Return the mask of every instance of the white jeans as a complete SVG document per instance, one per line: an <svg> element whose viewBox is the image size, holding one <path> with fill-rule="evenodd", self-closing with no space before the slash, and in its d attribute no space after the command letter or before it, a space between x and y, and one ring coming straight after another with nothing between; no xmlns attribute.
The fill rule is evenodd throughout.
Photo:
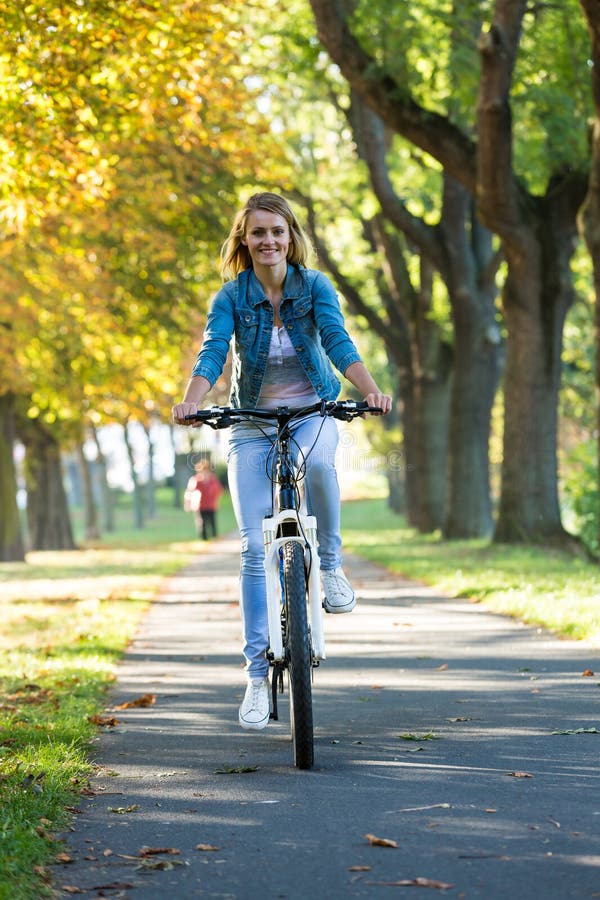
<svg viewBox="0 0 600 900"><path fill-rule="evenodd" d="M228 472L229 486L241 539L241 605L246 671L251 678L264 677L269 669L265 654L268 646L268 632L262 518L272 511L273 486L272 481L274 428L268 427L266 436L254 426L244 425L232 427L228 456ZM335 456L338 440L337 424L332 418L322 418L317 413L291 424L291 451L295 464L305 470L306 503L309 514L316 515L318 524L318 548L322 570L333 569L341 565L340 495L335 466Z"/></svg>

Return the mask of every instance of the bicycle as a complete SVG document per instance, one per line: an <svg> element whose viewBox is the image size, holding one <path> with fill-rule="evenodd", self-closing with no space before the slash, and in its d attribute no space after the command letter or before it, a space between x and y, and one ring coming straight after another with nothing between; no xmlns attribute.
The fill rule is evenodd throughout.
<svg viewBox="0 0 600 900"><path fill-rule="evenodd" d="M277 694L284 691L283 673L287 670L290 684L290 719L295 767L308 770L314 765L314 738L312 696L312 672L326 658L323 627L316 517L302 512L299 486L302 476L302 464L297 470L292 460L290 426L293 421L314 413L349 421L368 412L382 412L378 407L370 407L366 402L346 401L323 401L298 409L283 406L272 410L258 409L239 409L217 406L186 416L186 421L205 424L215 429L221 429L241 421L270 422L276 423L270 476L274 484L273 509L263 520L269 639L267 655L272 671L272 718L278 720Z"/></svg>

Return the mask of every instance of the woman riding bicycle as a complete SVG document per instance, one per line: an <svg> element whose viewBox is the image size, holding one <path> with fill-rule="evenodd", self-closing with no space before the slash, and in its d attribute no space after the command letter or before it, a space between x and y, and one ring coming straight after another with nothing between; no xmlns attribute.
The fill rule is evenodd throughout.
<svg viewBox="0 0 600 900"><path fill-rule="evenodd" d="M341 389L331 363L357 388L369 405L389 413L392 399L378 388L347 332L334 286L324 274L306 267L310 251L309 242L288 202L276 193L264 192L253 195L236 216L221 252L221 274L228 280L212 300L203 341L182 402L173 407L173 418L176 424L186 424L185 416L195 413L222 372L233 336L232 407L301 408L322 399L334 400ZM272 506L271 454L274 429L245 422L232 425L228 453L228 480L241 540L241 605L248 684L238 717L243 728L263 729L269 722L268 631L262 519ZM306 501L309 513L316 515L325 611L332 613L350 612L355 604L355 594L342 569L340 526L340 496L335 467L338 432L335 421L315 414L299 418L291 425L295 455L305 474Z"/></svg>

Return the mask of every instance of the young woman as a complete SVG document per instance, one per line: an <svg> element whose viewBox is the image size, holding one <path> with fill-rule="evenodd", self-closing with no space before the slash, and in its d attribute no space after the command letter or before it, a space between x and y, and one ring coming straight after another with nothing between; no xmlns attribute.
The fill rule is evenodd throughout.
<svg viewBox="0 0 600 900"><path fill-rule="evenodd" d="M226 282L212 301L202 345L182 402L172 408L174 423L185 424L184 417L197 411L222 371L233 338L231 402L232 407L301 408L322 399L337 399L341 386L331 365L341 372L369 404L389 413L392 399L377 387L346 330L335 289L325 274L306 268L310 250L309 242L287 200L276 194L265 192L253 195L235 218L221 254L221 273ZM271 446L270 436L248 422L232 425L228 457L228 479L241 539L241 604L248 683L238 717L243 728L262 729L269 722L268 662L266 656L268 637L262 520L271 507L272 484L268 474ZM340 496L334 462L338 436L335 420L310 414L292 424L293 444L300 460L306 459L306 496L308 511L318 518L318 545L326 612L349 613L355 605L355 594L342 569L340 527Z"/></svg>

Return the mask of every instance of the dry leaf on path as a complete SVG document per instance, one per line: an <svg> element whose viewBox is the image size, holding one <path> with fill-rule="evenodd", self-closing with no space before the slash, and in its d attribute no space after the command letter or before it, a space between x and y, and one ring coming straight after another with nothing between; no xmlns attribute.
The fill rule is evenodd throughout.
<svg viewBox="0 0 600 900"><path fill-rule="evenodd" d="M348 866L348 871L352 872L367 871L371 871L372 867L367 865L357 865L349 867Z"/></svg>
<svg viewBox="0 0 600 900"><path fill-rule="evenodd" d="M93 715L88 717L88 721L99 726L104 727L114 727L118 725L119 721L116 717L112 716Z"/></svg>
<svg viewBox="0 0 600 900"><path fill-rule="evenodd" d="M170 847L166 848L143 846L139 852L139 857L147 857L162 854L179 855L181 851L179 849Z"/></svg>
<svg viewBox="0 0 600 900"><path fill-rule="evenodd" d="M393 840L389 839L383 838L378 837L372 834L365 834L364 836L367 840L371 846L378 846L390 848L397 848L397 842Z"/></svg>
<svg viewBox="0 0 600 900"><path fill-rule="evenodd" d="M535 776L527 772L519 771L515 771L506 773L504 773L508 776L519 778L532 778Z"/></svg>
<svg viewBox="0 0 600 900"><path fill-rule="evenodd" d="M153 705L156 699L156 695L147 693L131 701L128 701L116 706L115 709L124 709L138 707L148 707Z"/></svg>
<svg viewBox="0 0 600 900"><path fill-rule="evenodd" d="M184 865L184 862L177 860L160 859L151 857L140 859L139 865L135 868L140 871L151 870L159 870L170 871L176 866Z"/></svg>
<svg viewBox="0 0 600 900"><path fill-rule="evenodd" d="M200 843L195 846L195 850L206 852L218 851L221 849L217 846L212 845L210 844Z"/></svg>
<svg viewBox="0 0 600 900"><path fill-rule="evenodd" d="M582 677L592 677L596 674L591 669L587 669L582 672Z"/></svg>
<svg viewBox="0 0 600 900"><path fill-rule="evenodd" d="M139 804L133 804L126 807L107 807L108 811L116 814L123 815L128 813L137 811L139 808Z"/></svg>

